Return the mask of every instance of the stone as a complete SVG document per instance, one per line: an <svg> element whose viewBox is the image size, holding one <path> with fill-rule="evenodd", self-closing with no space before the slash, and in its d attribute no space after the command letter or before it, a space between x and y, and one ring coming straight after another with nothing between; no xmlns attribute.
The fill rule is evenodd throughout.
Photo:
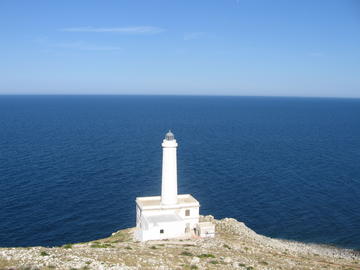
<svg viewBox="0 0 360 270"><path fill-rule="evenodd" d="M0 248L0 269L22 269L27 267L33 270L50 266L58 270L68 270L72 268L82 268L112 270L159 270L192 269L257 269L261 270L278 269L288 270L293 269L311 270L320 269L360 269L360 253L350 250L327 246L274 239L257 234L244 224L233 219L214 220L214 224L221 232L215 238L201 239L197 238L175 241L163 241L144 244L134 242L132 236L134 229L121 230L121 238L116 234L105 239L97 240L99 246L111 243L111 247L96 247L92 244L75 244L70 248L58 247ZM50 256L41 255L42 250ZM200 254L208 254L199 258ZM1 268L4 264L8 268Z"/></svg>
<svg viewBox="0 0 360 270"><path fill-rule="evenodd" d="M191 261L191 264L196 264L200 263L201 259L200 261L200 258L196 257L193 257Z"/></svg>

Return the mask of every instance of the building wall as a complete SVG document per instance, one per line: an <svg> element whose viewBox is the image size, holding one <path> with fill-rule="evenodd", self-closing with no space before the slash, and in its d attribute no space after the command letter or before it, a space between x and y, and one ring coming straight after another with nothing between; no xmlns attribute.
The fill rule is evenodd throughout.
<svg viewBox="0 0 360 270"><path fill-rule="evenodd" d="M197 232L199 236L203 238L208 237L215 237L215 225L210 222L202 222L197 225Z"/></svg>
<svg viewBox="0 0 360 270"><path fill-rule="evenodd" d="M140 228L141 218L141 210L137 204L136 207L136 227L139 228Z"/></svg>
<svg viewBox="0 0 360 270"><path fill-rule="evenodd" d="M182 207L175 209L167 209L145 210L141 210L137 205L136 209L137 223L136 221L137 231L135 237L137 240L142 241L183 237L189 232L197 228L197 224L199 223L199 207L195 206L189 207ZM148 224L146 220L143 215L151 215L174 214L174 213L180 216L183 220L178 222L160 223L159 222L157 226L153 226L153 224ZM186 215L186 210L189 210L189 216ZM163 234L159 233L162 228L164 232Z"/></svg>
<svg viewBox="0 0 360 270"><path fill-rule="evenodd" d="M137 205L136 209L137 215L137 225L140 218L142 214L151 215L170 214L174 213L179 215L182 218L186 220L198 220L199 218L199 207L195 206L187 207L183 207L172 209L155 209L147 210L149 209L141 210ZM190 210L190 215L186 217L186 210Z"/></svg>
<svg viewBox="0 0 360 270"><path fill-rule="evenodd" d="M187 227L189 227L190 230L193 230L199 222L199 207L184 207L180 209L179 213L178 213L180 217L184 219L186 228ZM189 210L190 214L189 216L186 216L186 211Z"/></svg>
<svg viewBox="0 0 360 270"><path fill-rule="evenodd" d="M184 235L184 229L185 225L183 221L178 221L180 222L159 223L155 226L151 226L150 224L143 224L145 225L143 226L148 228L145 230L138 230L135 235L136 239L141 241L156 240L166 239L185 236ZM161 230L163 230L163 233L161 233Z"/></svg>

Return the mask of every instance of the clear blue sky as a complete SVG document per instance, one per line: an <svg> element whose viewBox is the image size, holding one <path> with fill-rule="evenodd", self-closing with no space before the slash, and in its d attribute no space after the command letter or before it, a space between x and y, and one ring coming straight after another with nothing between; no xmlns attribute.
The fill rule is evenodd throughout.
<svg viewBox="0 0 360 270"><path fill-rule="evenodd" d="M211 0L205 1L165 0L97 1L87 0L35 1L1 0L0 5L0 94L173 94L307 96L360 97L360 0Z"/></svg>

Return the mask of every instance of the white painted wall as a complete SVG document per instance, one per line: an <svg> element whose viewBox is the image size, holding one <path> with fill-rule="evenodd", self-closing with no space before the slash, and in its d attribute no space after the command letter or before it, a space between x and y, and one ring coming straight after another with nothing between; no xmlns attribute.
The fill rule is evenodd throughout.
<svg viewBox="0 0 360 270"><path fill-rule="evenodd" d="M162 173L162 184L161 199L161 203L165 205L171 205L177 203L177 158L176 153L178 144L175 139L169 140L164 139L162 144L163 150Z"/></svg>
<svg viewBox="0 0 360 270"><path fill-rule="evenodd" d="M215 225L210 222L201 222L197 224L197 232L200 237L204 238L215 237Z"/></svg>
<svg viewBox="0 0 360 270"><path fill-rule="evenodd" d="M184 235L185 227L185 225L183 221L177 221L179 222L159 223L155 226L149 226L147 230L138 230L137 232L138 236L136 238L141 241L156 240L166 239L185 236ZM164 233L160 233L160 230L164 230Z"/></svg>
<svg viewBox="0 0 360 270"><path fill-rule="evenodd" d="M184 208L180 208L178 213L180 217L184 219L185 223L189 224L190 228L192 229L196 228L196 226L199 222L199 207L182 207ZM186 210L190 210L190 215L188 216L186 216Z"/></svg>
<svg viewBox="0 0 360 270"><path fill-rule="evenodd" d="M176 208L170 209L153 209L149 210L145 209L141 210L137 205L137 231L135 235L136 240L140 241L144 241L160 239L166 239L186 236L186 230L187 226L192 231L196 228L199 222L199 206L193 206L191 207L187 206L181 207L179 204ZM168 214L177 214L183 220L178 222L158 223L156 227L147 223L145 216L167 215ZM186 216L186 210L190 210L190 216ZM164 229L164 234L160 234L160 229Z"/></svg>

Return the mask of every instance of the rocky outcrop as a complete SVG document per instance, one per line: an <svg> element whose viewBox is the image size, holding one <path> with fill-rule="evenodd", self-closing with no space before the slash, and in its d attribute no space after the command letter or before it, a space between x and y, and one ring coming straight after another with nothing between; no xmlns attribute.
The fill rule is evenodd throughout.
<svg viewBox="0 0 360 270"><path fill-rule="evenodd" d="M196 269L333 269L350 270L360 269L360 254L354 251L325 246L274 239L257 234L242 223L230 218L217 220L210 216L201 217L201 221L212 221L216 226L216 237L205 239L174 239L166 241L149 241L144 243L136 242L132 238L134 229L128 229L119 231L107 238L86 243L70 244L60 247L46 248L42 247L20 248L0 248L0 269L114 269Z"/></svg>

